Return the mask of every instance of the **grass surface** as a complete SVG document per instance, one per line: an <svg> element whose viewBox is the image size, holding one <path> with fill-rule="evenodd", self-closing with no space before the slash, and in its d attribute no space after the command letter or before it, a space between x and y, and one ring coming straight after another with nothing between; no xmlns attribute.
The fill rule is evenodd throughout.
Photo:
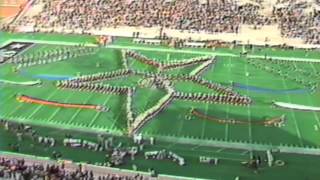
<svg viewBox="0 0 320 180"><path fill-rule="evenodd" d="M153 119L141 131L155 137L168 136L207 139L215 139L227 142L240 142L279 145L292 145L300 147L315 147L320 148L320 132L315 130L315 126L320 127L319 113L313 112L304 112L275 108L271 106L272 101L277 101L320 107L319 91L305 94L260 92L250 90L234 89L241 94L251 97L255 103L249 107L240 107L229 105L209 104L175 100L163 111ZM45 126L51 126L64 128L107 131L115 133L125 133L127 127L125 109L126 97L117 95L105 95L94 93L57 89L54 81L42 80L43 84L39 87L28 87L0 84L0 115L8 120L23 119L23 122ZM142 156L133 162L128 163L124 168L129 168L134 163L143 170L154 166L160 171L169 174L218 179L233 179L238 175L245 178L277 179L278 175L282 174L289 179L313 179L317 171L312 168L308 169L306 173L301 174L300 164L310 167L313 162L318 163L312 156L296 156L277 153L277 157L285 159L288 163L294 164L283 168L270 168L258 176L246 168L239 166L240 162L248 158L248 154L241 156L242 152L235 152L229 153L230 150L223 150L205 147L200 147L188 145L179 145L174 142L169 144L160 142L155 149L168 148L187 157L189 162L187 167L181 167L167 162L151 161L145 161ZM280 91L309 88L293 80L297 78L307 82L319 83L318 73L320 69L320 63L297 63L277 64L264 60L253 59L268 68L280 70L289 76L286 77L260 69L248 63L246 58L222 56L217 56L217 63L201 75L204 79L220 83L229 86L233 83ZM61 62L27 68L23 68L20 72L12 72L13 64L0 65L0 78L15 81L26 81L37 80L37 75L68 76L75 76L117 70L122 68L121 51L117 49L102 48L94 55L80 57ZM163 90L139 87L139 82L144 78L141 76L131 76L102 82L111 85L136 87L136 92L133 99L133 108L136 113L141 113L151 107L165 94ZM99 112L91 110L68 109L20 103L14 98L18 93L43 99L68 103L105 105L110 108L110 112ZM95 38L91 36L32 34L12 34L0 32L0 43L22 39L70 42L80 42L95 43ZM138 52L157 61L163 61L182 60L202 56L201 54L170 52L174 50L161 46L157 47L151 46L154 50L139 50ZM266 53L273 56L311 58L320 58L320 53L316 51L306 52L302 50L285 50L270 48L256 48L249 54L256 55L262 55ZM192 107L210 116L222 119L231 119L247 121L248 125L219 124L192 116L190 120L186 120ZM175 81L174 88L178 91L190 93L217 93L194 83ZM260 121L285 114L286 122L284 127L267 127L254 125L250 122ZM197 159L200 154L223 157L227 159L221 166L214 167L197 163ZM21 144L23 153L47 156L52 149L43 150L36 146L34 150L28 146L28 140ZM67 158L74 159L78 161L89 161L83 155L88 151L78 151L79 155L74 155L75 151L61 148ZM38 44L23 53L27 54L60 47L65 45ZM156 72L156 70L137 61L129 58L129 67L136 70ZM6 141L0 141L1 149L8 150L7 143L16 141L15 137L7 132L0 131L2 137L6 137ZM164 72L168 74L189 74L196 65ZM61 137L66 130L53 130L49 128L38 128L45 133L54 136ZM113 44L137 47L151 47L142 45L132 45L129 39L119 38ZM241 46L234 49L218 48L213 52L238 54L242 50ZM91 161L100 162L103 158L103 154L90 153ZM184 49L200 52L212 52L212 50L204 49ZM79 133L81 137L94 137ZM199 176L198 169L203 173ZM165 50L160 52L157 48Z"/></svg>

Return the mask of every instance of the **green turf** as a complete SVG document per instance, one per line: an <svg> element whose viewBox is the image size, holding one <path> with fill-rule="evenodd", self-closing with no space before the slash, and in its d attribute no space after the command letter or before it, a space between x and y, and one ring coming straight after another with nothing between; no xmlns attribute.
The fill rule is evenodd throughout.
<svg viewBox="0 0 320 180"><path fill-rule="evenodd" d="M146 126L143 131L150 132L154 135L174 135L178 137L197 137L205 139L218 139L248 142L280 144L292 144L304 147L305 145L319 146L318 139L320 135L313 130L314 125L319 125L318 114L271 108L272 100L315 106L319 106L317 99L320 93L306 94L267 94L238 90L242 94L253 98L254 104L249 107L241 107L179 101L174 102ZM3 101L6 105L1 114L10 119L21 117L44 125L48 123L60 125L67 125L89 129L100 128L108 130L114 129L126 133L125 98L117 95L103 95L67 90L57 90L52 81L44 81L43 87L27 87L9 86L4 88L8 93L9 97ZM229 86L233 83L239 83L247 85L278 90L299 89L307 88L290 79L274 73L258 69L247 62L247 58L229 57L218 57L215 66L210 68L202 75L205 79ZM36 80L31 78L22 77L19 73L24 72L31 76L44 74L53 75L76 76L117 70L122 68L120 50L104 48L94 55L80 57L56 63L25 68L16 73L12 72L12 66L8 65L1 67L5 73L4 77L13 80ZM191 107L195 107L210 116L226 119L237 119L245 121L261 121L265 119L278 116L285 115L287 120L285 126L281 128L270 127L226 125L217 124L193 117L190 121L186 120L186 116ZM94 104L105 105L111 108L110 112L101 113L91 110L66 109L40 106L33 104L23 104L16 101L14 95L18 93L55 101L82 104ZM137 88L134 98L134 110L139 114L151 107L164 95L164 91L145 88ZM299 68L303 70L298 73L292 71L289 67L298 65L291 63L287 65L277 64L263 60L254 60L262 65L289 73L290 78L295 76L308 82L309 72L313 69L319 68L318 64L299 63ZM161 61L180 60L196 57L201 55L170 53L141 50L138 52L150 58ZM174 88L178 91L190 93L216 93L200 85L189 82L175 81ZM106 84L121 86L139 87L139 82L144 78L137 75L102 82ZM129 59L129 67L136 71L155 72L154 68L133 59ZM197 65L166 71L161 73L178 75L190 73ZM53 45L37 44L24 53L44 51L51 48L59 48L59 46ZM312 82L320 81L316 78Z"/></svg>
<svg viewBox="0 0 320 180"><path fill-rule="evenodd" d="M181 138L200 139L204 140L211 139L227 142L239 142L259 144L285 145L303 147L310 146L320 148L320 132L315 130L314 125L320 127L319 113L288 110L271 107L272 101L277 101L320 107L320 95L319 90L312 93L298 94L281 94L235 89L236 91L253 99L254 104L248 107L241 107L229 105L212 104L175 100L164 110L154 118L142 129L142 133L156 137L171 136L177 139ZM69 128L76 130L110 131L115 134L126 133L127 124L126 119L126 95L110 95L59 89L55 85L56 81L43 80L43 84L39 87L25 87L14 85L0 85L1 90L0 115L8 120L23 119L22 122L46 126ZM320 69L320 63L312 63L290 62L286 64L278 64L261 59L251 59L264 67L268 67L277 71L281 70L281 75L257 68L248 62L248 58L228 56L217 56L217 63L201 74L204 79L230 86L234 83L274 90L286 90L305 89L310 88L294 80L298 78L306 82L319 83L318 73ZM17 81L25 81L38 80L32 76L41 75L70 76L85 75L122 69L121 49L100 48L96 54L45 65L23 68L18 72L13 72L13 65L8 64L0 66L0 75L1 79ZM183 53L164 46L156 46L134 45L128 39L118 38L114 44L142 48L146 47L154 49L136 50L141 54L160 62L169 62L173 60L181 60L203 56L207 53L215 52L238 54L243 48L238 46L234 49L220 48L213 50L204 49L196 50L188 48L182 49L205 53L203 54ZM135 75L101 82L108 85L135 87L136 91L133 97L133 109L135 113L139 114L151 107L165 94L165 90L148 87L142 87L138 84L145 78L140 75ZM12 40L26 39L31 40L61 41L61 45L38 44L26 51L25 55L35 52L45 51L49 49L63 47L63 42L82 42L95 43L94 37L90 36L31 34L12 34L0 32L5 37L0 40L0 44ZM68 103L105 105L111 110L107 112L98 112L93 110L67 109L20 103L16 99L16 94L23 94L43 99ZM201 177L222 179L225 175L227 180L234 178L235 174L227 175L228 171L234 170L242 177L254 178L255 174L248 175L247 168L239 169L239 162L230 161L214 169L214 173L210 172L212 168L202 164L197 166L204 173ZM273 48L256 48L249 54L256 55L269 55L285 57L320 58L318 51L307 52L303 50L284 50ZM219 124L192 116L191 120L187 118L192 107L210 116L222 119L233 119L249 122L248 125ZM218 93L212 90L191 82L174 81L173 86L177 91L189 93ZM195 176L197 170L192 170L195 166L188 166L184 168L178 168L174 165L163 162L156 162L158 169L170 174L181 175L186 171L188 176ZM285 114L286 122L284 127L269 127L254 125L250 122L260 121ZM149 72L158 72L155 69L129 57L129 67L134 70ZM169 146L187 156L194 164L198 159L192 154L205 151L190 150L188 145L185 149L174 148L175 141ZM172 70L161 73L179 75L188 74L197 66L192 66ZM156 163L151 161L145 161L140 157L135 163L145 170ZM276 178L276 175L266 172L266 179ZM294 177L300 171L296 171L286 177ZM101 155L93 156L93 161L98 161ZM300 160L288 158L293 162L300 164ZM281 173L281 170L275 169L271 173ZM26 149L24 153L32 153L31 149ZM38 149L40 155L47 153ZM80 156L75 159L83 160ZM291 156L282 154L278 156ZM129 168L130 163L124 168ZM314 173L312 169L309 173ZM240 157L232 157L236 159Z"/></svg>

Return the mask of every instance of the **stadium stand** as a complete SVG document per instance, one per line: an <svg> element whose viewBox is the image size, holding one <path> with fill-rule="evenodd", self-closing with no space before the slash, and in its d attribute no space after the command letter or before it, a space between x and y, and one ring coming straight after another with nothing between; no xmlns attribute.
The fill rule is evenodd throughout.
<svg viewBox="0 0 320 180"><path fill-rule="evenodd" d="M172 29L196 32L215 33L237 33L241 32L242 27L249 25L254 29L259 29L262 27L270 25L278 26L283 37L303 39L304 43L315 44L320 44L319 40L320 10L319 5L310 1L292 0L281 0L272 5L269 14L263 13L265 8L263 1L257 1L209 0L202 0L198 1L188 0L150 0L146 1L134 0L113 0L107 1L85 0L80 3L75 0L66 1L58 0L46 0L42 1L36 0L34 3L33 15L25 16L15 22L15 26L28 26L33 27L35 31L69 31L81 33L96 31L100 31L106 27L117 27L121 26L140 27L160 27Z"/></svg>
<svg viewBox="0 0 320 180"><path fill-rule="evenodd" d="M51 163L43 163L27 161L23 159L7 158L2 157L0 160L0 179L14 179L12 180L20 179L24 180L35 179L62 179L66 180L83 179L93 180L95 179L118 180L140 180L147 179L143 176L138 174L134 175L124 175L108 173L104 175L95 174L93 170L86 170L80 165L74 169L69 168L65 168L65 164L63 163L59 165Z"/></svg>

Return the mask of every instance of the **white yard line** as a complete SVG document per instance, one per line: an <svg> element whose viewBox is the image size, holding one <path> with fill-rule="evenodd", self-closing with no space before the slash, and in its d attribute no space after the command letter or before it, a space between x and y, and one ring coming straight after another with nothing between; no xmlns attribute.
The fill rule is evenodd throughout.
<svg viewBox="0 0 320 180"><path fill-rule="evenodd" d="M76 117L80 112L82 110L80 107L69 120L66 124L70 124ZM87 99L83 102L83 104L87 104L88 101L92 98L94 94L90 94L92 95L89 95Z"/></svg>
<svg viewBox="0 0 320 180"><path fill-rule="evenodd" d="M205 55L224 56L235 57L239 57L239 55L237 54L229 53L217 52L199 51L193 50L173 49L162 48L146 47L129 46L121 45L107 45L106 48L121 49L142 50L147 51L168 52L176 53L196 54ZM37 40L16 39L7 42L18 41L22 42L39 43L44 44L63 45L79 45L80 43L69 42L57 41ZM301 58L287 57L271 56L267 56L274 59L275 59L287 61L291 61L312 62L320 62L320 59L310 58ZM248 58L254 58L263 59L266 57L263 55L247 55ZM97 45L92 43L87 43L83 46L97 47Z"/></svg>
<svg viewBox="0 0 320 180"><path fill-rule="evenodd" d="M241 154L237 152L236 153L232 152L223 151L229 149L227 148L214 148L214 150L203 150L205 149L196 150L196 148L203 147L209 148L211 147L203 146L196 146L192 148L186 149L184 147L176 146L174 145L181 144L176 142L174 143L167 145L157 145L157 147L166 148L166 149L171 148L173 150L178 150L176 151L183 150L192 151L196 151L200 153L221 154L219 155L224 156L237 156L239 157L246 156L246 154L242 153Z"/></svg>
<svg viewBox="0 0 320 180"><path fill-rule="evenodd" d="M320 127L320 120L316 112L313 112L314 118L315 116L316 124L317 122L319 129ZM310 64L310 65L315 73L317 73L317 71L313 64ZM308 99L311 104L312 104L312 101L310 96L308 96Z"/></svg>
<svg viewBox="0 0 320 180"><path fill-rule="evenodd" d="M227 148L221 148L217 150L214 152L219 153L226 149Z"/></svg>
<svg viewBox="0 0 320 180"><path fill-rule="evenodd" d="M315 119L316 122L319 128L320 128L320 120L316 112L313 111L312 114L314 115ZM309 97L308 95L308 100L311 104L312 102L310 95Z"/></svg>
<svg viewBox="0 0 320 180"><path fill-rule="evenodd" d="M245 155L249 153L250 152L252 151L247 151L249 150L242 152L241 155Z"/></svg>
<svg viewBox="0 0 320 180"><path fill-rule="evenodd" d="M8 116L11 117L12 115L13 114L20 108L24 105L24 103L20 103L12 112L8 113Z"/></svg>
<svg viewBox="0 0 320 180"><path fill-rule="evenodd" d="M6 40L8 41L4 41L4 42L0 44L0 48L7 45L8 44L12 42L11 40Z"/></svg>
<svg viewBox="0 0 320 180"><path fill-rule="evenodd" d="M178 131L177 135L179 136L182 131L184 125L184 121L186 121L186 119L184 118L182 119L181 117L182 120L179 127L178 126ZM180 114L180 116L181 116L181 115Z"/></svg>
<svg viewBox="0 0 320 180"><path fill-rule="evenodd" d="M202 125L201 138L202 140L204 137L205 133L205 129L207 121L204 121ZM205 112L206 116L208 112L208 108L209 104L207 103L206 103L205 108Z"/></svg>
<svg viewBox="0 0 320 180"><path fill-rule="evenodd" d="M254 79L257 80L261 80L262 81L267 79L264 77L259 77L255 76ZM226 76L224 75L216 75L213 77L217 78L221 78ZM279 81L279 82L283 80L277 79L272 79L273 82Z"/></svg>
<svg viewBox="0 0 320 180"><path fill-rule="evenodd" d="M15 98L12 96L13 93L9 93L10 95L9 95L3 100L1 100L2 102L3 103L11 99L11 98ZM15 91L16 94L16 90L18 89L13 90ZM14 96L16 96L15 94Z"/></svg>
<svg viewBox="0 0 320 180"><path fill-rule="evenodd" d="M249 127L248 131L249 137L249 142L252 143L252 127L251 116L251 112L250 107L247 107L247 112L249 124L248 128ZM249 72L248 71L248 66L247 68L248 64L246 62L245 64L245 73ZM244 78L246 79L246 85L248 86L249 84L248 77ZM247 88L246 92L249 97L249 91Z"/></svg>
<svg viewBox="0 0 320 180"><path fill-rule="evenodd" d="M176 145L180 143L176 142L174 143L172 143L165 147L167 148L171 148Z"/></svg>
<svg viewBox="0 0 320 180"><path fill-rule="evenodd" d="M229 125L227 122L225 125L225 141L228 141L229 137ZM229 64L228 71L229 76L231 72L231 60L229 57L228 62L228 66ZM229 119L230 108L229 106L231 105L227 105L226 118L227 119Z"/></svg>
<svg viewBox="0 0 320 180"><path fill-rule="evenodd" d="M35 114L45 105L39 105L27 118L27 119L31 119L32 115L33 117L34 115ZM56 88L50 95L49 93L49 96L45 99L49 100L56 94L57 90Z"/></svg>
<svg viewBox="0 0 320 180"><path fill-rule="evenodd" d="M14 110L7 114L9 115L6 116L10 117L20 108L21 108L22 105L23 107L23 103L21 103L15 108L14 109Z"/></svg>
<svg viewBox="0 0 320 180"><path fill-rule="evenodd" d="M288 61L292 61L307 62L320 62L320 59L310 58L303 58L287 57L272 56L268 56L268 58L276 59L277 60ZM265 59L265 57L260 55L249 55L246 57L250 58Z"/></svg>
<svg viewBox="0 0 320 180"><path fill-rule="evenodd" d="M48 119L48 122L52 121L54 117L62 108L60 107L56 109L51 115ZM64 99L64 103L65 103L71 98L73 94L71 92L65 100Z"/></svg>
<svg viewBox="0 0 320 180"><path fill-rule="evenodd" d="M167 59L166 59L168 63L170 59L170 53L167 54Z"/></svg>
<svg viewBox="0 0 320 180"><path fill-rule="evenodd" d="M5 102L9 101L11 98L16 98L11 96L12 95L8 95L5 100L2 101L3 104L7 104ZM2 115L5 117L9 117L10 114L13 114L11 111L5 114Z"/></svg>
<svg viewBox="0 0 320 180"><path fill-rule="evenodd" d="M147 51L167 52L177 53L196 54L205 55L222 56L235 57L239 57L239 55L238 54L228 53L216 52L198 51L194 50L168 49L163 48L143 47L129 46L115 45L108 45L107 48L122 49L140 50ZM320 59L308 58L300 58L286 57L272 56L268 56L268 57L279 60L288 61L292 61L311 62L320 62ZM249 55L246 57L251 58L263 59L266 58L262 55Z"/></svg>
<svg viewBox="0 0 320 180"><path fill-rule="evenodd" d="M92 126L95 122L98 117L100 116L101 112L100 111L96 113L92 119L89 124L89 127L93 127Z"/></svg>
<svg viewBox="0 0 320 180"><path fill-rule="evenodd" d="M290 111L294 120L294 124L296 129L297 137L298 135L300 145L301 147L303 146L303 142L301 134L296 118L293 110L291 108ZM288 88L284 79L285 78L282 78L283 82L282 80L284 87L287 89ZM287 98L290 103L292 103L292 102L289 95L287 94L286 93Z"/></svg>
<svg viewBox="0 0 320 180"><path fill-rule="evenodd" d="M229 124L226 124L225 129L225 141L228 141L229 137ZM228 107L228 109L229 109L229 108Z"/></svg>
<svg viewBox="0 0 320 180"><path fill-rule="evenodd" d="M182 131L184 124L185 118L182 119L184 120L182 120L178 130L178 134L179 136ZM170 58L170 53L167 53L167 62L169 62ZM176 74L180 74L180 72L182 68L179 67L177 70L178 70L178 73Z"/></svg>
<svg viewBox="0 0 320 180"><path fill-rule="evenodd" d="M98 112L97 112L91 121L89 125L90 128L95 122L101 113L100 111ZM109 95L108 99L107 97L106 99L103 103L104 106L106 106L110 99L112 95Z"/></svg>
<svg viewBox="0 0 320 180"><path fill-rule="evenodd" d="M148 47L143 47L131 46L113 45L108 45L105 47L109 48L118 49L126 49L135 50L152 51L160 52L175 53L180 53L191 54L208 55L214 55L225 56L229 56L238 57L238 55L236 55L229 53L224 53L212 52L198 51L175 49L158 48Z"/></svg>
<svg viewBox="0 0 320 180"><path fill-rule="evenodd" d="M17 55L21 55L28 51L28 50L33 48L36 44L33 44L31 45L22 51L18 52L15 56Z"/></svg>
<svg viewBox="0 0 320 180"><path fill-rule="evenodd" d="M121 115L121 113L118 113L117 117L115 118L111 126L110 127L111 130L114 129L116 123ZM124 111L122 110L126 108L126 104L124 103L125 104L121 104L120 109L120 111L118 112Z"/></svg>
<svg viewBox="0 0 320 180"><path fill-rule="evenodd" d="M17 38L19 39L14 39L8 42L20 42L33 43L42 44L59 45L66 45L73 46L78 45L83 43L68 42L62 41L53 41L49 40L51 41L45 40L33 40L21 39ZM86 43L85 45L84 43L84 46L97 47L97 45L95 44L90 43Z"/></svg>
<svg viewBox="0 0 320 180"><path fill-rule="evenodd" d="M318 72L314 65L311 63L310 64L310 65L315 73L317 73Z"/></svg>
<svg viewBox="0 0 320 180"><path fill-rule="evenodd" d="M202 146L196 145L198 146L194 146L194 147L190 149L193 151L199 148L200 147Z"/></svg>

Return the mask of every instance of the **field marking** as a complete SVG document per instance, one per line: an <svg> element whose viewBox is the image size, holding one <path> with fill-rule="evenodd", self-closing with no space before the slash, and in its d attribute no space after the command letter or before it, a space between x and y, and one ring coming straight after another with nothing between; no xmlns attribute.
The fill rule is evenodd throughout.
<svg viewBox="0 0 320 180"><path fill-rule="evenodd" d="M16 93L7 93L10 95L7 95L6 99L5 99L2 101L1 102L3 103L11 99L12 98L13 98L17 95L13 95L11 94L16 94L17 89L14 89L14 92Z"/></svg>
<svg viewBox="0 0 320 180"><path fill-rule="evenodd" d="M312 112L314 116L319 128L320 128L320 120L316 112ZM313 64L310 64L310 65L315 73L317 73L317 71ZM308 99L311 104L313 104L312 101L311 97L309 96L308 95Z"/></svg>
<svg viewBox="0 0 320 180"><path fill-rule="evenodd" d="M194 54L211 55L222 56L239 57L239 55L237 54L232 53L214 52L205 51L187 50L181 50L164 48L146 47L142 47L123 45L111 45L113 44L105 46L106 48L121 49L142 50L147 51L151 51L166 52ZM10 41L8 40L9 43L14 41L25 42L37 43L42 44L63 45L73 45L71 46L82 44L80 43L68 42L62 41L58 41L38 40L30 40L15 38L17 39L13 39ZM293 57L275 56L267 56L270 58L286 61L291 61L312 62L319 62L320 60L320 59L314 58L297 58ZM248 58L252 58L265 59L265 55L247 55ZM92 43L85 43L84 46L91 47L97 47L97 45Z"/></svg>
<svg viewBox="0 0 320 180"><path fill-rule="evenodd" d="M176 145L180 143L177 142L173 142L175 143L172 143L165 147L167 148L171 148Z"/></svg>
<svg viewBox="0 0 320 180"><path fill-rule="evenodd" d="M314 72L315 73L317 74L318 72L316 67L311 63L310 64L310 65ZM319 76L318 78L320 78ZM318 84L319 84L319 83L318 82Z"/></svg>
<svg viewBox="0 0 320 180"><path fill-rule="evenodd" d="M212 55L227 56L238 57L238 55L235 55L230 53L226 53L210 52L206 52L187 50L182 50L161 48L142 47L132 46L114 45L107 45L106 48L121 49L139 50L148 51L156 51L160 52L175 53L182 53L191 54L208 55Z"/></svg>
<svg viewBox="0 0 320 180"><path fill-rule="evenodd" d="M31 119L31 117L35 114L43 107L45 106L43 105L42 104L38 106L27 118L27 119ZM57 88L53 91L52 92L52 93L47 96L49 97L45 98L49 101L57 92L58 91Z"/></svg>
<svg viewBox="0 0 320 180"><path fill-rule="evenodd" d="M121 115L121 113L118 113L117 117L115 118L110 128L110 129L114 129L116 123ZM126 103L122 103L120 106L120 112L124 111L122 110L125 109L126 109ZM120 98L122 98L121 95ZM126 119L127 121L127 118Z"/></svg>
<svg viewBox="0 0 320 180"><path fill-rule="evenodd" d="M225 141L228 141L229 137L229 126L230 125L226 124L225 129L225 135L224 133L225 139L224 137Z"/></svg>
<svg viewBox="0 0 320 180"><path fill-rule="evenodd" d="M299 141L301 147L303 147L303 142L300 130L298 124L298 123L295 116L294 112L291 108L290 110L291 114L294 120L294 124L296 131ZM284 78L281 79L283 79L282 83L283 81L283 85L286 89L288 88ZM287 98L290 103L292 103L290 96L287 94L286 93Z"/></svg>
<svg viewBox="0 0 320 180"><path fill-rule="evenodd" d="M13 111L7 114L10 118L18 109L20 109L24 104L25 103L20 103ZM30 90L30 89L29 88L29 90Z"/></svg>
<svg viewBox="0 0 320 180"><path fill-rule="evenodd" d="M181 70L182 69L185 67L177 67L179 68L175 68L174 70L178 70L177 73L178 74L180 74ZM170 53L167 53L167 60L169 64L170 57ZM172 71L172 69L168 69L170 70L167 70L167 72L170 71L168 72ZM168 60L168 58L169 58L169 59Z"/></svg>
<svg viewBox="0 0 320 180"><path fill-rule="evenodd" d="M192 150L195 148L179 148L176 146L174 146L180 143L173 143L171 144L166 146L164 145L157 145L157 147L164 148L168 149L169 148L175 151L196 152L194 151L199 152L205 154L209 153L212 156L216 157L220 159L226 159L236 161L242 161L246 159L239 159L243 156L247 157L246 156L248 155L241 153L238 152L234 153L222 151L226 149L227 148L218 148L218 149L214 151L210 150ZM230 158L230 155L231 156L237 156L240 158ZM217 155L217 154L221 156L219 158ZM223 157L225 156L229 156L229 157ZM206 146L201 146L204 147Z"/></svg>
<svg viewBox="0 0 320 180"><path fill-rule="evenodd" d="M225 150L227 148L221 148L217 150L214 152L219 153Z"/></svg>
<svg viewBox="0 0 320 180"><path fill-rule="evenodd" d="M258 80L265 81L266 79L266 78L262 76L260 77L258 76L254 76L254 80ZM220 74L215 74L214 78L215 77L219 78L223 78L226 76L224 75L221 73L222 74L218 73ZM273 83L275 81L282 82L282 80L280 79L272 79ZM265 71L266 73L271 74L269 72Z"/></svg>
<svg viewBox="0 0 320 180"><path fill-rule="evenodd" d="M1 43L0 44L0 48L2 48L2 47L7 45L12 42L14 41L11 40L7 40Z"/></svg>
<svg viewBox="0 0 320 180"><path fill-rule="evenodd" d="M16 95L13 95L12 97L12 93L8 93L11 94L7 96L5 100L0 103L5 104L7 103L4 103L10 100L12 99L10 98L15 98ZM5 117L10 117L10 115L14 113L10 112L12 111L8 112L2 115ZM12 90L16 93L13 94L16 94L17 89ZM3 112L1 111L0 111L1 113Z"/></svg>
<svg viewBox="0 0 320 180"><path fill-rule="evenodd" d="M80 112L82 110L84 110L80 108L78 109L77 110L69 120L69 122L68 120L66 124L70 124L76 117ZM82 101L83 104L87 104L87 103L93 96L94 95L96 94L92 93L88 96L88 99L87 97L83 103Z"/></svg>
<svg viewBox="0 0 320 180"><path fill-rule="evenodd" d="M27 52L35 46L38 44L33 43L35 44L32 44L26 48L16 54L15 56L20 55L21 55Z"/></svg>
<svg viewBox="0 0 320 180"><path fill-rule="evenodd" d="M82 44L84 43L74 42L59 41L45 40L31 40L27 39L13 38L12 40L8 40L9 43L14 42L18 42L33 43L42 44L59 45L74 46L77 45ZM97 47L97 45L92 43L85 43L84 46L91 47Z"/></svg>
<svg viewBox="0 0 320 180"><path fill-rule="evenodd" d="M312 114L314 115L315 119L316 122L319 128L320 128L320 120L316 112L313 111ZM308 100L312 105L312 101L310 96L308 96Z"/></svg>
<svg viewBox="0 0 320 180"><path fill-rule="evenodd" d="M9 113L7 113L7 116L12 117L12 116L17 110L23 106L23 103L21 103L15 108L14 109L14 110Z"/></svg>
<svg viewBox="0 0 320 180"><path fill-rule="evenodd" d="M90 123L89 126L90 128L93 124L93 122L94 124L97 118L98 118L101 113L101 111L100 111L96 113ZM109 101L110 100L112 95L108 95L110 96L104 100L106 101L103 102L103 104L105 107L106 105Z"/></svg>
<svg viewBox="0 0 320 180"><path fill-rule="evenodd" d="M27 50L29 51L22 51L24 52L19 54L24 55L28 54L27 55L27 57L29 53L30 54L29 50L36 49L38 50L35 52L41 52L48 47L49 47L48 45L44 44L34 44ZM34 59L33 57L32 62L38 62L40 60L36 61L35 61L36 59L35 57Z"/></svg>
<svg viewBox="0 0 320 180"><path fill-rule="evenodd" d="M248 118L247 118L249 122L248 129L249 143L252 143L253 139L252 138L252 127L251 114L251 110L249 106L247 108L246 106L247 112ZM249 72L248 71L248 65L249 64L245 63L245 73ZM245 77L246 81L246 84L248 87L249 83L248 77ZM249 91L250 90L246 89L246 93L249 97Z"/></svg>
<svg viewBox="0 0 320 180"><path fill-rule="evenodd" d="M242 151L241 155L246 155L248 153L252 154L251 153L251 151L247 150L243 152Z"/></svg>
<svg viewBox="0 0 320 180"><path fill-rule="evenodd" d="M198 145L191 148L192 151L193 149L193 151L201 147L202 146Z"/></svg>
<svg viewBox="0 0 320 180"><path fill-rule="evenodd" d="M167 58L166 59L168 63L170 59L170 55L172 54L168 53L167 54Z"/></svg>
<svg viewBox="0 0 320 180"><path fill-rule="evenodd" d="M182 131L184 125L184 121L186 121L185 117L182 117L181 113L178 117L178 119L183 119L180 121L182 122L178 124L181 126L178 127L177 132L177 136L181 135L179 134L183 132Z"/></svg>
<svg viewBox="0 0 320 180"><path fill-rule="evenodd" d="M205 129L207 121L204 121L202 124L201 139L204 139L205 131ZM205 113L207 116L208 111L209 103L206 103L205 108Z"/></svg>
<svg viewBox="0 0 320 180"><path fill-rule="evenodd" d="M186 121L185 117L183 117L179 127L178 130L178 137L182 132L182 131L184 124L185 119ZM170 53L167 53L167 60L169 63L170 57ZM180 72L182 68L178 67L180 68L177 68L178 72L177 70L177 74L180 74ZM175 84L176 86L176 83Z"/></svg>
<svg viewBox="0 0 320 180"><path fill-rule="evenodd" d="M196 54L205 55L224 56L235 57L239 57L239 55L237 54L229 53L217 52L213 52L189 50L182 50L161 48L141 47L133 46L113 45L107 45L106 48L123 49L138 50L149 51L168 52L179 53ZM291 57L273 56L267 56L270 58L286 61L292 61L311 62L320 62L320 59L310 58L299 58ZM266 59L264 55L247 55L247 58Z"/></svg>
<svg viewBox="0 0 320 180"><path fill-rule="evenodd" d="M225 125L225 135L224 133L225 137L225 141L228 141L229 137L229 125L227 122ZM227 119L229 119L230 107L230 105L227 105L226 118ZM231 58L229 58L228 61L228 66L229 64L228 71L229 72L228 75L230 75L231 71L231 66L230 68L231 62Z"/></svg>
<svg viewBox="0 0 320 180"><path fill-rule="evenodd" d="M51 122L56 114L62 109L62 107L58 107L51 115L47 120L49 122ZM71 93L70 93L67 98L63 101L65 103L71 98L73 94Z"/></svg>

